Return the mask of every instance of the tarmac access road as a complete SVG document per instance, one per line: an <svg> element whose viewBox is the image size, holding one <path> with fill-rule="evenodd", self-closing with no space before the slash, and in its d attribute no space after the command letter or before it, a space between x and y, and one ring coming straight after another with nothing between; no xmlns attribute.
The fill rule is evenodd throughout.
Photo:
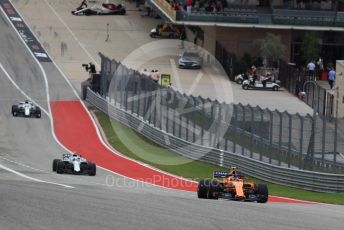
<svg viewBox="0 0 344 230"><path fill-rule="evenodd" d="M80 4L80 0L13 0L14 5L19 9L33 31L40 39L49 53L73 84L76 89L80 90L80 82L89 77L80 64L92 62L100 64L99 52L117 60L124 60L133 52L142 53L144 46L148 44L155 46L158 39L149 38L149 31L163 21L149 17L141 17L146 12L137 10L135 3L125 2L128 14L124 16L75 16L70 13ZM312 109L293 95L282 89L278 92L258 90L244 90L238 85L228 80L227 76L212 78L206 72L213 64L208 64L205 58L204 74L199 76L200 71L192 70L178 70L171 63L172 59L177 64L178 56L185 50L179 48L180 44L179 40L175 40L174 57L166 56L153 59L148 58L157 53L147 51L141 58L147 61L138 67L128 59L126 65L135 66L137 70L149 69L157 69L160 73L171 74L172 80L172 86L180 92L206 98L216 99L221 102L249 104L253 106L259 106L264 109L278 110L282 112L287 111L292 114L297 113L304 115L308 113L312 115ZM101 4L102 0L98 0L88 5ZM124 3L120 0L108 0L114 3ZM191 42L193 37L188 38ZM172 39L161 39L171 41ZM228 93L233 96L228 97Z"/></svg>

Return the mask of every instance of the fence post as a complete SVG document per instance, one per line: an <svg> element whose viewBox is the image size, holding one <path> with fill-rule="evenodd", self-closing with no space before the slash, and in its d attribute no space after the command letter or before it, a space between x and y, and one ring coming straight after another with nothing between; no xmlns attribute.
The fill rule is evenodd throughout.
<svg viewBox="0 0 344 230"><path fill-rule="evenodd" d="M185 131L186 135L185 133L186 137L186 141L190 140L189 139L189 119L186 115L186 127Z"/></svg>
<svg viewBox="0 0 344 230"><path fill-rule="evenodd" d="M304 127L304 119L303 117L299 115L300 123L300 144L299 161L299 169L302 169L303 165L303 143Z"/></svg>
<svg viewBox="0 0 344 230"><path fill-rule="evenodd" d="M270 138L269 145L269 164L273 163L272 162L272 150L273 134L273 125L274 119L273 112L269 110L266 110L269 112L270 118L270 131L269 135L270 133L269 137L270 135L269 140Z"/></svg>
<svg viewBox="0 0 344 230"><path fill-rule="evenodd" d="M233 104L234 116L235 120L234 118L234 137L232 138L233 140L233 153L236 153L236 144L238 136L237 130L238 120L238 106Z"/></svg>
<svg viewBox="0 0 344 230"><path fill-rule="evenodd" d="M179 114L179 138L183 137L182 136L181 132L182 128L182 117L180 112Z"/></svg>
<svg viewBox="0 0 344 230"><path fill-rule="evenodd" d="M255 145L254 138L254 111L253 106L252 108L249 104L248 106L251 111L251 120L250 124L251 128L250 126L251 136L250 134L251 140L250 156L250 158L253 158L253 149Z"/></svg>
<svg viewBox="0 0 344 230"><path fill-rule="evenodd" d="M137 73L138 75L137 83L137 87L136 89L138 98L137 99L137 115L139 118L140 114L140 110L141 96L142 91L141 90L141 75L140 77L139 73Z"/></svg>
<svg viewBox="0 0 344 230"><path fill-rule="evenodd" d="M325 113L325 117L322 118L323 125L322 132L322 148L321 152L322 151L321 162L321 166L324 170L325 166L325 151L326 135L326 127L327 129L326 125L327 121L326 120L326 115Z"/></svg>
<svg viewBox="0 0 344 230"><path fill-rule="evenodd" d="M243 119L242 124L244 125L246 121L246 115L245 108L244 106L240 104L240 107L242 107L243 117ZM241 145L242 155L246 154L245 153L245 150L243 145L246 144L244 142L243 140L243 142L244 144ZM242 138L240 139L244 140L245 139L244 135L245 129L241 131L241 134Z"/></svg>
<svg viewBox="0 0 344 230"><path fill-rule="evenodd" d="M278 143L279 148L278 161L278 166L281 166L282 149L282 132L283 118L281 113L279 112L278 111L279 119L279 144Z"/></svg>
<svg viewBox="0 0 344 230"><path fill-rule="evenodd" d="M338 138L337 140L338 136L337 137L338 133L338 93L337 91L336 112L335 122L334 139L334 151L333 162L334 160L333 165L333 170L334 168L333 172L336 173L337 169L336 170L337 158L337 144Z"/></svg>
<svg viewBox="0 0 344 230"><path fill-rule="evenodd" d="M288 164L288 168L290 168L291 164L291 143L292 127L292 117L287 111L286 113L289 119L289 128L288 132L289 130L288 141L288 149L287 158Z"/></svg>
<svg viewBox="0 0 344 230"><path fill-rule="evenodd" d="M173 116L172 123L173 121L172 126L172 132L174 137L175 135L176 121L176 110L174 107L173 112Z"/></svg>
<svg viewBox="0 0 344 230"><path fill-rule="evenodd" d="M201 125L201 145L204 145L204 138L203 140L204 136L204 128L202 123ZM202 97L201 99L202 107L203 115L206 116L205 105L205 101Z"/></svg>
<svg viewBox="0 0 344 230"><path fill-rule="evenodd" d="M170 109L169 108L169 102L166 100L165 99L166 105L166 132L169 133L169 119L170 115L169 114Z"/></svg>
<svg viewBox="0 0 344 230"><path fill-rule="evenodd" d="M218 109L216 125L215 138L215 143L217 148L219 149L220 147L221 138L219 134L220 133L222 133L222 128L221 124L222 116L222 108L221 104L218 104Z"/></svg>
<svg viewBox="0 0 344 230"><path fill-rule="evenodd" d="M213 118L214 108L214 102L211 102L211 117L210 115L211 119L211 122L214 122L214 116ZM211 128L210 126L208 130L209 134L209 146L212 147L212 137Z"/></svg>
<svg viewBox="0 0 344 230"><path fill-rule="evenodd" d="M157 127L157 112L158 114L157 107L157 102L158 104L157 100L158 96L157 94L157 90L155 90L154 93L154 97L153 101L154 105L154 127Z"/></svg>
<svg viewBox="0 0 344 230"><path fill-rule="evenodd" d="M197 142L196 141L196 123L194 120L193 125L193 143Z"/></svg>
<svg viewBox="0 0 344 230"><path fill-rule="evenodd" d="M163 108L162 101L162 94L161 87L158 87L158 92L159 96L158 97L159 113L159 127L161 131L163 128L163 111L161 110L163 110L162 106Z"/></svg>
<svg viewBox="0 0 344 230"><path fill-rule="evenodd" d="M260 149L259 154L259 160L262 161L263 159L263 149L265 145L263 143L263 137L264 136L260 135L260 142L259 151ZM261 126L263 125L264 121L264 111L258 106L260 113L261 117L260 121L261 119Z"/></svg>
<svg viewBox="0 0 344 230"><path fill-rule="evenodd" d="M149 91L148 93L147 106L147 110L146 115L148 112L149 119L149 123L152 124L153 124L153 113L154 109L153 105L154 107L153 102L153 92L155 91Z"/></svg>

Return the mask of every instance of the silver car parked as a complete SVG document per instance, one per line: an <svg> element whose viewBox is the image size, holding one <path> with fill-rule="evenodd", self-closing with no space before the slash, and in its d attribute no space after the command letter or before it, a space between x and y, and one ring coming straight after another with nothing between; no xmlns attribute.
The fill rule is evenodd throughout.
<svg viewBox="0 0 344 230"><path fill-rule="evenodd" d="M186 51L182 54L180 56L178 63L179 68L190 69L200 69L202 66L202 58L199 53L200 52L195 51L191 50L193 51L188 50L190 51Z"/></svg>

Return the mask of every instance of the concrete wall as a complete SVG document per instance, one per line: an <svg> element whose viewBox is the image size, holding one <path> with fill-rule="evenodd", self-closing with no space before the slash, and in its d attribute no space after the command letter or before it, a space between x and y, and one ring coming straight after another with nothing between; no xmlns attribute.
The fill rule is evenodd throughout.
<svg viewBox="0 0 344 230"><path fill-rule="evenodd" d="M336 71L337 75L336 80L336 86L339 87L338 93L339 91L338 104L338 117L344 117L344 60L338 60L336 63Z"/></svg>
<svg viewBox="0 0 344 230"><path fill-rule="evenodd" d="M213 54L215 53L215 41L217 41L230 52L235 53L239 58L246 52L251 54L251 46L252 42L256 39L264 38L267 33L275 34L280 36L282 41L286 46L286 51L285 55L284 60L288 62L290 61L290 57L292 36L292 30L275 30L252 28L239 28L217 27L211 27L203 26L202 28L204 31L204 46L207 50Z"/></svg>
<svg viewBox="0 0 344 230"><path fill-rule="evenodd" d="M216 30L218 29L214 26L212 27L208 26L205 26L201 27L204 32L204 36L203 47L205 49L212 54L215 55L216 39L217 39L216 34Z"/></svg>

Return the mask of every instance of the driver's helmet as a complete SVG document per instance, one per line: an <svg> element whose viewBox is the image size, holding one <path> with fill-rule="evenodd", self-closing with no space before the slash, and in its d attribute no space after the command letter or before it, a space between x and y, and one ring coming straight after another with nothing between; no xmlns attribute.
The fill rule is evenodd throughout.
<svg viewBox="0 0 344 230"><path fill-rule="evenodd" d="M73 155L73 157L77 157L78 156L77 152L74 152Z"/></svg>
<svg viewBox="0 0 344 230"><path fill-rule="evenodd" d="M266 75L267 76L271 76L271 72L267 72Z"/></svg>
<svg viewBox="0 0 344 230"><path fill-rule="evenodd" d="M29 104L29 100L25 100L25 104Z"/></svg>
<svg viewBox="0 0 344 230"><path fill-rule="evenodd" d="M237 174L237 168L235 167L231 167L230 166L229 171L230 176L236 176Z"/></svg>

